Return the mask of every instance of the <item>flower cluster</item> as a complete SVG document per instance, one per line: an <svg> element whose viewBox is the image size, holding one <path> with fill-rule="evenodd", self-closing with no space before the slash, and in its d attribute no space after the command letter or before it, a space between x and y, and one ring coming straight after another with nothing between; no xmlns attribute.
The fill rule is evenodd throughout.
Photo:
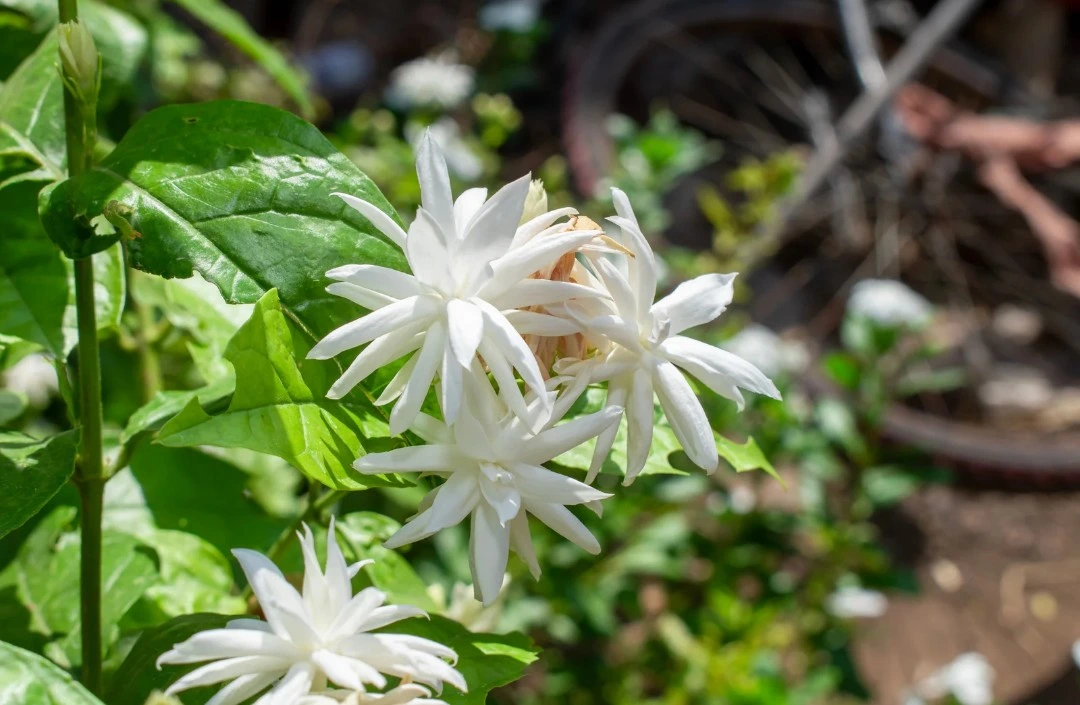
<svg viewBox="0 0 1080 705"><path fill-rule="evenodd" d="M374 703L381 705L445 705L442 700L430 699L431 689L439 691L446 682L464 692L468 689L464 678L451 664L457 660L454 651L433 641L412 635L370 632L425 612L412 606L384 605L386 594L371 586L353 595L351 580L370 560L347 565L330 521L325 570L319 567L313 535L306 525L300 538L305 567L302 589L299 593L267 557L245 548L234 551L266 619L234 619L223 628L199 632L160 656L157 667L208 662L180 677L166 690L167 695L197 687L229 682L208 701L208 705L236 705L264 691L257 705L314 705ZM375 695L368 688L386 689L388 676L401 680L399 686Z"/></svg>
<svg viewBox="0 0 1080 705"><path fill-rule="evenodd" d="M344 265L328 272L329 291L371 311L325 336L309 354L323 360L365 346L329 391L329 398L340 398L380 368L407 358L375 403L393 406L389 416L392 434L410 430L427 443L363 456L354 465L363 473L424 473L446 479L426 497L417 515L386 543L390 548L410 543L471 518L470 556L477 598L488 605L498 596L510 550L518 554L536 577L541 572L530 539L530 514L588 552L599 552L598 541L568 507L583 504L599 512L599 502L611 495L590 486L612 448L622 419L627 426L627 485L644 469L652 439L657 400L680 443L694 463L711 474L720 464L714 433L687 375L742 407L742 389L778 398L777 388L756 366L734 354L682 334L717 318L732 301L734 274L707 274L685 282L656 302L658 262L624 193L614 188L615 215L607 219L611 232L570 208L548 210L542 186L523 176L489 197L486 189L472 188L453 198L444 155L429 134L416 151L422 203L407 232L377 206L347 194L337 194L404 251L411 274L369 264ZM592 465L584 482L548 469L543 464L593 437L597 439ZM569 409L589 385L606 383L607 397L602 411L562 422ZM433 385L442 420L420 411Z"/></svg>

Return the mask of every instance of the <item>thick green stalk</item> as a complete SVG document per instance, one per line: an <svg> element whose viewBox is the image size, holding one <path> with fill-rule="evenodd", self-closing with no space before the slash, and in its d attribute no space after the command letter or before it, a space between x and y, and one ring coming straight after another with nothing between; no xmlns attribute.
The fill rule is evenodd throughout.
<svg viewBox="0 0 1080 705"><path fill-rule="evenodd" d="M105 476L103 464L101 379L95 307L93 266L90 256L74 261L78 340L79 425L81 432L81 446L75 480L81 499L80 609L82 648L82 680L85 687L98 696L102 691L101 571L103 491ZM70 85L64 92L65 124L69 176L75 177L91 167L96 105L83 103L86 97L73 94ZM77 0L58 0L60 23L78 21Z"/></svg>

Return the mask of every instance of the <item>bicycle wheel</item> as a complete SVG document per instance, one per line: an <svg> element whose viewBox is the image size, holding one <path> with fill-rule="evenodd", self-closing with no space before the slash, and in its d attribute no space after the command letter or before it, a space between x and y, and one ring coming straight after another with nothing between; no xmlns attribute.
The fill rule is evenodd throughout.
<svg viewBox="0 0 1080 705"><path fill-rule="evenodd" d="M722 161L694 178L709 180L723 191L722 176L748 157L761 158L785 148L809 152L819 134L861 91L831 4L809 0L645 0L629 6L587 43L587 51L573 62L564 108L564 133L577 185L589 193L614 162L615 149L604 123L617 112L643 121L652 105L665 105L685 123L723 142ZM752 276L761 286L755 301L755 318L784 327L797 323L815 330L826 345L842 313L843 293L856 277L900 276L937 303L985 310L1015 302L1044 311L1050 336L1039 356L1062 358L1075 375L1080 336L1076 300L1047 286L1043 253L1024 221L980 185L972 167L956 154L934 153L905 143L902 130L890 135L888 126L853 150L845 161L847 194L836 181L791 226L801 234ZM1074 431L1050 435L989 427L975 394L955 394L941 401L943 408L897 407L886 424L893 438L916 445L968 469L1022 481L1080 482L1080 439ZM944 47L932 58L918 82L949 98L955 106L974 111L1001 105L1011 85L1005 76L960 51ZM710 242L678 226L668 231L668 239L685 246ZM899 44L896 37L882 36L886 56Z"/></svg>

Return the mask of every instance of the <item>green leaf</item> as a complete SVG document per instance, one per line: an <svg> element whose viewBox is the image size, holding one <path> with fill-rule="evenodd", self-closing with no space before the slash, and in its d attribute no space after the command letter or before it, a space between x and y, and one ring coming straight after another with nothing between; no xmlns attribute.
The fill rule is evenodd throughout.
<svg viewBox="0 0 1080 705"><path fill-rule="evenodd" d="M17 177L0 185L0 212L4 212L6 229L0 241L0 334L36 343L58 357L65 357L77 342L73 263L62 255L48 239L38 219L36 205L38 193L44 182L26 177ZM123 255L118 245L94 256L95 286L95 304L99 331L117 327L123 310L125 291Z"/></svg>
<svg viewBox="0 0 1080 705"><path fill-rule="evenodd" d="M189 333L196 342L220 352L239 327L251 315L250 306L236 306L225 303L218 290L199 276L184 280L166 279L137 272L132 283L132 295L141 304L159 308L172 326Z"/></svg>
<svg viewBox="0 0 1080 705"><path fill-rule="evenodd" d="M149 401L133 413L120 437L121 444L127 443L138 434L158 430L169 420L178 414L194 400L201 406L213 408L223 405L224 401L233 393L236 382L230 377L215 381L211 384L196 390L170 390L159 392Z"/></svg>
<svg viewBox="0 0 1080 705"><path fill-rule="evenodd" d="M314 341L358 314L358 306L326 293L325 270L349 263L369 263L405 270L404 255L365 219L330 193L345 192L375 203L389 213L393 211L371 181L329 143L316 128L293 115L268 106L230 101L163 107L144 116L94 169L43 194L43 219L52 238L69 250L81 248L84 233L72 224L75 213L95 218L114 199L133 209L132 224L143 236L130 242L133 264L139 269L170 278L188 278L196 270L218 287L229 303L255 303L266 291L277 288L286 314Z"/></svg>
<svg viewBox="0 0 1080 705"><path fill-rule="evenodd" d="M275 290L261 298L250 320L239 330L226 349L225 356L237 372L236 390L226 411L210 417L195 399L160 430L157 441L168 446L210 445L245 448L281 457L312 479L337 489L356 489L402 481L362 475L352 468L353 461L362 454L369 437L389 437L389 430L371 406L326 401L325 392L332 380L326 376L327 367L305 359L309 344L286 319Z"/></svg>
<svg viewBox="0 0 1080 705"><path fill-rule="evenodd" d="M25 411L27 404L27 399L22 394L3 389L0 392L0 428L19 418Z"/></svg>
<svg viewBox="0 0 1080 705"><path fill-rule="evenodd" d="M41 177L50 180L63 178L66 161L66 147L63 116L63 88L57 67L58 51L55 33L49 33L34 52L17 68L0 92L0 155L4 168L0 171L0 175L7 177L18 171L37 167ZM12 166L12 157L25 156L31 163L22 169Z"/></svg>
<svg viewBox="0 0 1080 705"><path fill-rule="evenodd" d="M459 623L439 616L433 616L429 619L411 619L391 625L384 630L388 633L404 633L431 639L452 648L458 655L457 668L465 678L470 692L463 694L448 685L439 697L451 705L484 705L491 690L519 679L524 674L526 667L537 659L538 651L528 637L519 633L501 635L470 632Z"/></svg>
<svg viewBox="0 0 1080 705"><path fill-rule="evenodd" d="M756 470L763 470L783 484L783 481L757 444L754 438L748 438L744 443L739 444L719 434L716 434L717 449L721 458L726 461L738 472L746 472Z"/></svg>
<svg viewBox="0 0 1080 705"><path fill-rule="evenodd" d="M400 524L389 517L373 512L354 512L338 519L337 526L340 540L355 560L372 559L376 562L366 568L365 572L374 586L387 593L390 602L398 604L410 604L429 611L437 610L437 606L428 593L426 584L402 555L393 550L383 547L382 543L400 528Z"/></svg>
<svg viewBox="0 0 1080 705"><path fill-rule="evenodd" d="M24 523L38 512L64 485L73 474L77 440L77 431L68 431L40 441L16 432L0 432L0 537L4 536Z"/></svg>
<svg viewBox="0 0 1080 705"><path fill-rule="evenodd" d="M137 449L132 458L131 471L141 490L142 502L149 511L154 525L162 529L182 530L201 537L225 555L234 547L245 547L264 550L270 546L287 523L264 513L248 496L249 476L230 463L193 449L177 449L145 444Z"/></svg>
<svg viewBox="0 0 1080 705"><path fill-rule="evenodd" d="M672 466L671 455L683 450L660 407L655 406L656 420L653 427L653 437L642 475L659 474L685 475L687 472ZM627 423L625 415L621 420L611 452L601 467L601 472L624 475L627 462ZM554 459L554 464L586 473L591 463L596 439L592 439ZM603 407L607 392L599 388L590 388L572 407L567 416L574 416L597 412Z"/></svg>
<svg viewBox="0 0 1080 705"><path fill-rule="evenodd" d="M15 705L102 705L102 703L65 672L43 657L9 644L0 642L0 703Z"/></svg>
<svg viewBox="0 0 1080 705"><path fill-rule="evenodd" d="M219 0L172 0L214 31L222 36L264 69L295 102L305 117L311 118L315 112L306 91L303 78L280 52L262 38L249 26L241 15Z"/></svg>
<svg viewBox="0 0 1080 705"><path fill-rule="evenodd" d="M156 628L144 631L111 679L106 691L106 699L109 705L141 705L154 690L164 690L184 674L202 665L194 664L181 666L167 665L158 670L155 664L159 656L197 632L224 627L233 617L214 614L192 614L172 619ZM202 705L215 690L208 688L184 692L184 705Z"/></svg>
<svg viewBox="0 0 1080 705"><path fill-rule="evenodd" d="M73 667L80 663L79 592L80 541L77 533L63 533L75 516L74 507L58 507L35 528L15 559L0 575L0 587L14 586L16 596L30 614L29 631L46 639L45 653L62 666ZM154 561L132 536L105 530L102 545L102 581L108 588L102 592L102 623L104 644L108 647L119 637L119 621L154 581L156 574ZM8 630L19 638L18 625L5 622L0 627L4 637L14 641Z"/></svg>
<svg viewBox="0 0 1080 705"><path fill-rule="evenodd" d="M243 614L246 610L246 602L237 595L231 594L234 584L232 568L228 561L216 547L199 537L185 532L169 530L156 530L143 540L157 552L160 562L160 581L146 590L146 597L165 615L172 617L199 612L212 612L230 614Z"/></svg>

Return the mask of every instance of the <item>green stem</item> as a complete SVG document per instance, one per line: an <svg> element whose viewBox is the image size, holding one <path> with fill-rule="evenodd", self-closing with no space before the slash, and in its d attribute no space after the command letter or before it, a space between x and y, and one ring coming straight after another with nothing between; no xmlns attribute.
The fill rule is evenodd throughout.
<svg viewBox="0 0 1080 705"><path fill-rule="evenodd" d="M103 490L105 479L103 467L101 378L94 295L94 277L92 260L88 256L74 261L78 341L79 424L81 431L81 446L75 479L81 497L80 607L83 684L92 694L100 695L102 691L101 569ZM69 176L75 177L85 171L92 165L93 135L94 105L84 105L68 90L64 90L65 126ZM78 20L77 0L58 0L60 23Z"/></svg>
<svg viewBox="0 0 1080 705"><path fill-rule="evenodd" d="M103 468L101 380L94 300L94 279L91 258L82 258L74 262L78 333L78 370L81 447L76 479L81 498L81 559L80 580L83 683L93 694L101 694L102 639L101 626L101 556L104 473Z"/></svg>
<svg viewBox="0 0 1080 705"><path fill-rule="evenodd" d="M134 309L136 316L136 328L134 335L140 368L140 374L142 381L142 403L148 403L162 388L162 374L160 360L149 335L155 326L152 308L142 304L132 295L129 304ZM128 282L132 281L134 277L134 270L128 268Z"/></svg>

